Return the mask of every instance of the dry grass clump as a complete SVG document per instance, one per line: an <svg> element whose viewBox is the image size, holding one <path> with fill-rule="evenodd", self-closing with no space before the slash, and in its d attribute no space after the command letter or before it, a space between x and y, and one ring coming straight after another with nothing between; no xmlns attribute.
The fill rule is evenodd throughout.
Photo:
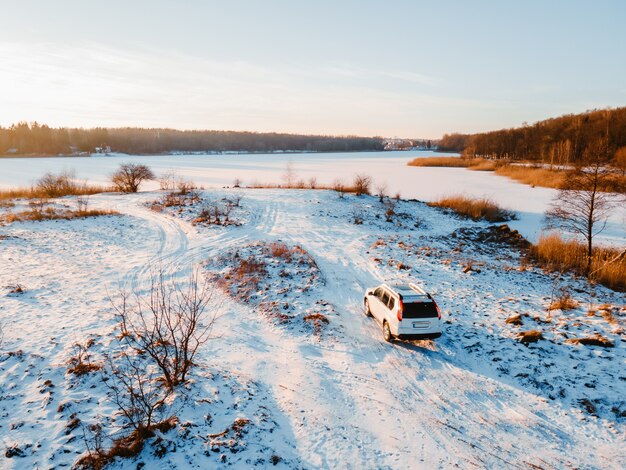
<svg viewBox="0 0 626 470"><path fill-rule="evenodd" d="M577 301L571 297L571 294L567 291L563 291L561 295L552 301L548 308L548 311L556 310L560 310L564 311L576 309L580 305Z"/></svg>
<svg viewBox="0 0 626 470"><path fill-rule="evenodd" d="M443 167L466 168L476 171L494 171L507 163L500 161L481 158L446 157L429 157L427 158L416 158L408 163L409 166L428 167Z"/></svg>
<svg viewBox="0 0 626 470"><path fill-rule="evenodd" d="M273 257L278 258L282 258L288 261L292 260L291 259L291 251L289 247L285 243L279 242L272 242L268 247L270 252Z"/></svg>
<svg viewBox="0 0 626 470"><path fill-rule="evenodd" d="M495 169L496 174L508 177L516 181L533 186L537 186L557 189L562 187L567 178L567 171L524 165L504 165Z"/></svg>
<svg viewBox="0 0 626 470"><path fill-rule="evenodd" d="M537 330L530 330L526 331L519 332L516 336L519 341L525 344L534 343L540 340L544 339L541 331Z"/></svg>
<svg viewBox="0 0 626 470"><path fill-rule="evenodd" d="M596 334L591 336L578 338L570 338L565 341L566 344L571 344L591 346L598 346L608 348L614 347L614 343L607 338L599 334Z"/></svg>
<svg viewBox="0 0 626 470"><path fill-rule="evenodd" d="M78 343L74 344L74 353L67 362L68 366L67 373L76 375L77 376L82 376L102 369L102 365L91 363L91 356L88 350L94 344L93 340L90 340L84 344Z"/></svg>
<svg viewBox="0 0 626 470"><path fill-rule="evenodd" d="M583 276L587 265L586 246L580 242L563 240L558 234L551 234L540 237L536 245L531 245L529 253L530 257L544 269L556 271L570 271ZM620 250L612 248L595 247L591 267L591 279L600 283L614 290L622 292L626 291L626 256L620 256Z"/></svg>
<svg viewBox="0 0 626 470"><path fill-rule="evenodd" d="M444 197L437 201L427 204L432 207L437 207L451 210L464 217L470 218L474 220L486 220L490 222L499 222L511 220L515 215L511 212L502 208L493 201L486 198L480 198L476 199L461 195L453 195Z"/></svg>
<svg viewBox="0 0 626 470"><path fill-rule="evenodd" d="M473 165L479 165L485 159L476 159L456 157L429 157L427 158L418 158L411 160L408 164L409 166L428 167L456 167L467 168Z"/></svg>
<svg viewBox="0 0 626 470"><path fill-rule="evenodd" d="M377 239L371 246L371 248L376 248L380 246L386 246L387 244L385 240L383 239Z"/></svg>
<svg viewBox="0 0 626 470"><path fill-rule="evenodd" d="M69 220L94 217L102 216L119 215L119 212L111 210L100 210L96 209L84 210L65 210L59 211L50 206L44 209L35 209L14 213L7 214L0 218L0 222L8 223L30 221L65 220Z"/></svg>
<svg viewBox="0 0 626 470"><path fill-rule="evenodd" d="M517 326L521 326L523 324L522 317L522 316L518 314L519 315L515 315L508 317L505 321L505 323Z"/></svg>

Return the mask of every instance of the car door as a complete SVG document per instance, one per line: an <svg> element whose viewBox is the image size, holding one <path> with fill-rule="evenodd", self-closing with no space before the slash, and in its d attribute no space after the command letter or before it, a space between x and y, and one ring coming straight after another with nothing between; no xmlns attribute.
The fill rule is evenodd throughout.
<svg viewBox="0 0 626 470"><path fill-rule="evenodd" d="M379 309L379 314L378 318L381 322L388 317L389 310L388 309L388 305L390 297L389 293L383 288L381 297L378 299Z"/></svg>
<svg viewBox="0 0 626 470"><path fill-rule="evenodd" d="M381 300L383 289L380 287L375 290L370 298L369 302L370 306L370 310L372 314L376 319L380 319L380 316L382 312L382 305Z"/></svg>

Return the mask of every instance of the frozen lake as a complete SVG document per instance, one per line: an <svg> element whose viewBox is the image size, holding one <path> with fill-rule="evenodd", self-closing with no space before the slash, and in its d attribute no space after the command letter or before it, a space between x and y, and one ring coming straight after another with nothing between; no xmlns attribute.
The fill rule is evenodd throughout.
<svg viewBox="0 0 626 470"><path fill-rule="evenodd" d="M519 214L519 219L509 224L533 241L541 234L543 213L554 195L555 190L518 184L507 178L488 172L469 171L463 168L431 168L406 166L412 158L447 155L428 151L393 152L258 154L188 155L138 156L121 155L92 157L24 158L0 158L0 188L30 185L44 173L74 170L77 177L96 183L107 184L109 175L123 162L139 162L149 165L157 175L174 170L178 176L189 179L204 187L230 186L237 177L245 185L260 183L282 183L288 162L292 162L297 179L309 180L314 177L321 184L329 184L338 178L349 184L356 173L369 174L377 184L387 183L389 195L399 192L402 197L431 201L448 194L461 193L473 196L487 196ZM600 242L622 245L626 244L626 207L615 212L604 232L598 238ZM145 184L144 189L158 189L158 183Z"/></svg>

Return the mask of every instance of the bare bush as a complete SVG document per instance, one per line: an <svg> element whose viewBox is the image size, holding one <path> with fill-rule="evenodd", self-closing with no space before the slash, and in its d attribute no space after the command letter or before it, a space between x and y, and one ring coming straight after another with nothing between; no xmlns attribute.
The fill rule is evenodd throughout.
<svg viewBox="0 0 626 470"><path fill-rule="evenodd" d="M180 195L186 195L190 193L194 190L196 189L196 184L192 181L181 178L179 179L178 179L176 183L176 187Z"/></svg>
<svg viewBox="0 0 626 470"><path fill-rule="evenodd" d="M379 198L379 202L384 202L384 200L387 196L388 187L386 183L381 183L376 186L376 193Z"/></svg>
<svg viewBox="0 0 626 470"><path fill-rule="evenodd" d="M177 176L175 171L171 170L162 175L159 179L159 186L161 190L169 191L173 191L176 187Z"/></svg>
<svg viewBox="0 0 626 470"><path fill-rule="evenodd" d="M241 179L237 178L235 178L233 182L233 187L236 188L240 188L242 183Z"/></svg>
<svg viewBox="0 0 626 470"><path fill-rule="evenodd" d="M120 165L119 169L111 176L111 180L115 188L119 191L127 193L136 193L143 182L147 180L153 180L157 178L148 166L142 164L128 163L124 164Z"/></svg>
<svg viewBox="0 0 626 470"><path fill-rule="evenodd" d="M362 225L364 220L364 216L363 211L359 208L354 208L352 211L351 216L352 220L355 225Z"/></svg>
<svg viewBox="0 0 626 470"><path fill-rule="evenodd" d="M357 174L354 178L353 186L356 196L369 195L372 182L372 180L370 176L362 174Z"/></svg>
<svg viewBox="0 0 626 470"><path fill-rule="evenodd" d="M308 181L308 187L311 189L316 189L318 185L316 177L310 177Z"/></svg>
<svg viewBox="0 0 626 470"><path fill-rule="evenodd" d="M112 400L125 420L123 427L130 428L138 433L141 437L145 438L147 433L156 422L163 418L165 400L172 394L173 389L169 387L163 387L158 373L136 354L131 350L125 350L114 358L109 356L106 362L106 366L103 377L103 381L111 393Z"/></svg>
<svg viewBox="0 0 626 470"><path fill-rule="evenodd" d="M89 204L89 200L88 196L80 196L76 198L77 210L79 214L88 212L87 211L88 205Z"/></svg>
<svg viewBox="0 0 626 470"><path fill-rule="evenodd" d="M236 225L240 224L236 221L231 220L231 214L235 208L240 208L242 197L236 194L234 197L222 199L220 202L212 202L205 204L198 214L198 216L191 222L194 224L225 225Z"/></svg>
<svg viewBox="0 0 626 470"><path fill-rule="evenodd" d="M346 191L346 188L344 183L340 180L335 180L332 185L332 189L338 193L339 198L343 198Z"/></svg>
<svg viewBox="0 0 626 470"><path fill-rule="evenodd" d="M295 186L297 174L294 167L294 163L290 160L286 165L285 173L281 176L287 188L291 188Z"/></svg>
<svg viewBox="0 0 626 470"><path fill-rule="evenodd" d="M395 209L396 205L396 203L390 200L385 203L385 217L387 222L393 222L393 219L396 215Z"/></svg>
<svg viewBox="0 0 626 470"><path fill-rule="evenodd" d="M35 187L38 192L51 198L59 197L70 194L74 194L75 191L80 185L76 182L74 173L70 171L65 171L58 174L47 173L37 181Z"/></svg>
<svg viewBox="0 0 626 470"><path fill-rule="evenodd" d="M149 355L161 371L164 384L171 389L184 382L190 369L194 364L194 359L199 348L208 341L216 317L215 310L209 313L209 305L212 300L212 291L207 282L200 281L200 272L194 271L188 280L183 285L177 284L173 278L166 278L162 272L152 277L149 295L145 298L135 295L131 298L126 292L121 292L121 301L114 305L120 323L123 341L133 349Z"/></svg>
<svg viewBox="0 0 626 470"><path fill-rule="evenodd" d="M155 436L155 431L165 432L176 426L177 418L171 414L167 402L173 393L172 389L163 386L158 376L140 355L129 349L125 349L113 358L109 356L102 374L102 379L116 408L116 414L122 418L120 425L122 435L115 439L106 434L99 423L83 426L83 438L88 452L76 462L75 468L92 470L104 468L117 457L127 458L136 456L141 452L147 439ZM104 445L105 438L113 444L107 449Z"/></svg>

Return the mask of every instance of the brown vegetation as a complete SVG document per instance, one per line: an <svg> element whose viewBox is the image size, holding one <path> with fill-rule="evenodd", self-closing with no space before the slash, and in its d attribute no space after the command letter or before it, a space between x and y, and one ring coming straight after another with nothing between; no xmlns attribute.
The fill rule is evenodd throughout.
<svg viewBox="0 0 626 470"><path fill-rule="evenodd" d="M429 203L429 206L450 209L462 216L470 218L474 220L486 220L490 222L498 222L510 220L514 217L513 213L500 207L494 201L484 198L476 199L460 195L453 195L441 198L439 201Z"/></svg>
<svg viewBox="0 0 626 470"><path fill-rule="evenodd" d="M614 347L613 342L599 334L596 334L591 336L578 338L571 338L566 340L565 343L570 344L577 344L589 346L598 346L608 348Z"/></svg>
<svg viewBox="0 0 626 470"><path fill-rule="evenodd" d="M428 157L426 158L418 158L411 160L408 164L409 166L426 167L451 167L468 168L473 170L486 171L493 171L497 165L495 161L479 158L444 157Z"/></svg>
<svg viewBox="0 0 626 470"><path fill-rule="evenodd" d="M9 213L0 217L0 223L7 223L30 221L63 220L69 220L93 217L104 216L119 215L118 212L111 210L101 210L93 209L81 211L79 210L63 210L59 211L52 207L48 207L41 209L35 209L14 213Z"/></svg>
<svg viewBox="0 0 626 470"><path fill-rule="evenodd" d="M323 327L329 324L329 320L325 315L318 313L313 313L315 314L310 314L303 317L303 320L307 323L311 324L315 335L320 335Z"/></svg>
<svg viewBox="0 0 626 470"><path fill-rule="evenodd" d="M91 357L88 350L93 345L93 341L89 341L84 344L80 343L76 343L74 346L74 354L68 361L68 366L67 373L73 374L77 376L80 376L94 372L102 369L102 365L91 363Z"/></svg>
<svg viewBox="0 0 626 470"><path fill-rule="evenodd" d="M564 311L576 309L580 305L577 301L571 297L569 291L565 290L555 299L551 302L548 308L548 311L556 310L560 310Z"/></svg>
<svg viewBox="0 0 626 470"><path fill-rule="evenodd" d="M537 330L530 330L524 331L518 333L516 337L521 342L527 344L536 342L543 339L542 331Z"/></svg>
<svg viewBox="0 0 626 470"><path fill-rule="evenodd" d="M84 182L77 181L71 172L63 172L57 175L51 173L47 173L31 187L23 187L4 190L0 190L0 200L19 199L19 198L30 199L37 199L56 198L66 196L90 195L105 192L112 192L113 188L106 186L91 185Z"/></svg>
<svg viewBox="0 0 626 470"><path fill-rule="evenodd" d="M502 165L494 170L497 175L508 177L523 184L527 184L534 187L536 186L557 189L562 187L567 177L567 171L526 165Z"/></svg>
<svg viewBox="0 0 626 470"><path fill-rule="evenodd" d="M587 268L587 247L582 243L575 241L566 241L556 234L541 236L536 245L531 245L529 253L531 258L543 268L553 271L570 271L583 276ZM612 248L596 247L593 253L591 264L590 278L616 291L626 291L626 251L622 251Z"/></svg>
<svg viewBox="0 0 626 470"><path fill-rule="evenodd" d="M517 314L509 317L505 320L505 323L517 326L521 326L523 323L521 315Z"/></svg>
<svg viewBox="0 0 626 470"><path fill-rule="evenodd" d="M105 450L101 445L101 437L95 438L96 445L92 447L88 448L88 453L77 461L74 468L86 470L102 470L117 457L126 458L137 456L142 450L147 439L155 436L155 430L164 433L174 428L177 424L177 417L171 417L160 422L135 430L128 435L114 440L111 448ZM99 425L90 425L90 431L98 436L103 432Z"/></svg>

